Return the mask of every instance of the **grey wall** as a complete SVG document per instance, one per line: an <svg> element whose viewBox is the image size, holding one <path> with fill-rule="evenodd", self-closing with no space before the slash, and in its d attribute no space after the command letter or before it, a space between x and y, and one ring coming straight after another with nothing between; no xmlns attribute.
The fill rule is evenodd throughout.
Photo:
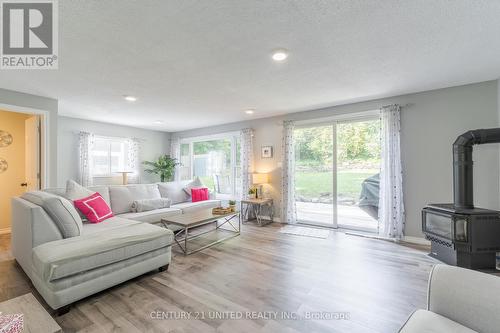
<svg viewBox="0 0 500 333"><path fill-rule="evenodd" d="M49 125L48 138L48 147L46 147L48 154L48 186L55 186L57 179L57 141L57 134L58 122L57 118L58 110L58 101L54 99L8 90L0 89L0 103L5 110L20 112L31 112L35 110L48 112L48 121Z"/></svg>
<svg viewBox="0 0 500 333"><path fill-rule="evenodd" d="M407 219L405 231L406 236L421 237L420 209L430 202L452 202L452 164L451 145L458 135L469 129L494 127L498 126L500 110L497 102L500 91L496 80L481 83L405 95L359 103L350 104L323 109L290 114L280 117L261 119L175 133L173 137L185 137L206 135L248 128L255 129L255 166L257 172L271 172L271 185L268 190L278 204L280 199L281 133L281 122L285 119L304 120L378 109L384 105L395 103L403 105L410 104L402 110L402 132L401 143L404 178L404 190ZM475 169L475 201L478 206L499 209L500 159L498 145L484 145L476 147L474 151ZM271 159L260 159L260 147L267 144L274 145L275 157Z"/></svg>
<svg viewBox="0 0 500 333"><path fill-rule="evenodd" d="M78 131L85 131L104 136L130 138L132 137L140 139L140 144L141 150L140 161L153 160L162 154L168 154L170 150L170 133L148 130L130 127L66 117L59 117L58 143L59 154L57 186L64 186L68 179L78 179ZM146 173L141 171L141 182L145 183L159 181L158 177ZM121 183L121 175L110 179L99 179L103 183Z"/></svg>

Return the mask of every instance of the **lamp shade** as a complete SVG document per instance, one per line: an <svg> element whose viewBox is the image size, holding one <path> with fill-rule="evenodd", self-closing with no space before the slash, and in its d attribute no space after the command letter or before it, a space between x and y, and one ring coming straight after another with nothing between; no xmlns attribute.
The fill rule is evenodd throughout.
<svg viewBox="0 0 500 333"><path fill-rule="evenodd" d="M252 176L252 184L265 184L269 182L269 178L267 173L253 173Z"/></svg>

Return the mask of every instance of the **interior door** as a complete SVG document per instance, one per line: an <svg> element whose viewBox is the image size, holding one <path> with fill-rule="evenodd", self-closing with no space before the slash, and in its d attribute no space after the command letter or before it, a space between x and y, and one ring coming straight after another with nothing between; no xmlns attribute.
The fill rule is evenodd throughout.
<svg viewBox="0 0 500 333"><path fill-rule="evenodd" d="M26 191L31 191L40 189L40 143L41 139L40 134L40 118L36 115L25 120L25 181L22 185Z"/></svg>

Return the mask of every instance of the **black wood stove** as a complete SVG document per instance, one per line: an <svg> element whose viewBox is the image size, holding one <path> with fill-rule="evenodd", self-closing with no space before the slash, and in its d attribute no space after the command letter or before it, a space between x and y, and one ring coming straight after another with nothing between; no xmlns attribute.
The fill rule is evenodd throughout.
<svg viewBox="0 0 500 333"><path fill-rule="evenodd" d="M422 230L427 239L431 241L431 251L430 255L448 264L473 269L495 269L495 253L500 251L500 212L498 211L473 207L473 165L472 156L473 146L477 144L500 143L500 128L493 129L482 129L469 131L459 136L453 144L453 182L454 204L430 204L422 210Z"/></svg>

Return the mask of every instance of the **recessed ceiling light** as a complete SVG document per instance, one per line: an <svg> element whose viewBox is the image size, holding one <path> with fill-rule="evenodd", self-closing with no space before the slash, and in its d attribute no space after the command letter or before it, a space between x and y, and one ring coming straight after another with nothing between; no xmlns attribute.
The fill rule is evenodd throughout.
<svg viewBox="0 0 500 333"><path fill-rule="evenodd" d="M137 98L133 96L127 95L125 95L123 96L125 100L132 102L138 101L137 100Z"/></svg>
<svg viewBox="0 0 500 333"><path fill-rule="evenodd" d="M160 125L163 124L163 121L159 120L155 120L157 121L154 121L154 124Z"/></svg>
<svg viewBox="0 0 500 333"><path fill-rule="evenodd" d="M254 110L250 109L246 110L245 109L245 113L250 115L253 114L254 114Z"/></svg>
<svg viewBox="0 0 500 333"><path fill-rule="evenodd" d="M281 50L275 50L272 55L272 59L275 61L280 62L286 60L288 56L288 51L283 49L279 49Z"/></svg>

